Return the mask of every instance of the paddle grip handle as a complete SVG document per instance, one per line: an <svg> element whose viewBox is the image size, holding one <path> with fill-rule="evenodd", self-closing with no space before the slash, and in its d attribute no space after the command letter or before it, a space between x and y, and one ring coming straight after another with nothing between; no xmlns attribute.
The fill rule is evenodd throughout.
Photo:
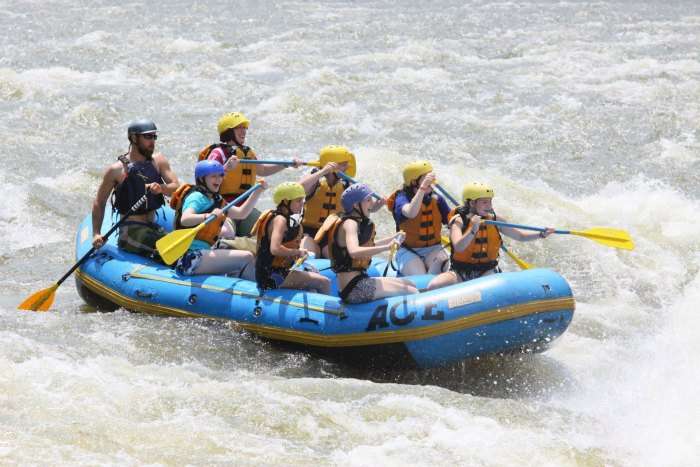
<svg viewBox="0 0 700 467"><path fill-rule="evenodd" d="M356 184L357 182L356 180L342 172L340 172L340 171L336 174L348 182L352 184ZM372 192L371 196L376 199L379 200L381 199L381 196L374 192Z"/></svg>

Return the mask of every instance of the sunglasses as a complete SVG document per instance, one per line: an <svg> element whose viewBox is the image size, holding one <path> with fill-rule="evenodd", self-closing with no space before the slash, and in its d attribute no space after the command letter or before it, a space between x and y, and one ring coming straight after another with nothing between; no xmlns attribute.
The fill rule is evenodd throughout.
<svg viewBox="0 0 700 467"><path fill-rule="evenodd" d="M157 134L153 133L148 133L150 134L141 134L140 136L145 139L148 140L157 140L158 137Z"/></svg>

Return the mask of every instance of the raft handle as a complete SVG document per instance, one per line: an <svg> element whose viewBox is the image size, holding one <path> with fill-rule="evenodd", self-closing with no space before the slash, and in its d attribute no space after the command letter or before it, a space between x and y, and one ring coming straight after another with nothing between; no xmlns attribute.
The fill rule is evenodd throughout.
<svg viewBox="0 0 700 467"><path fill-rule="evenodd" d="M136 295L140 298L153 298L158 294L154 292L153 292L138 290L137 288L136 293Z"/></svg>
<svg viewBox="0 0 700 467"><path fill-rule="evenodd" d="M101 266L110 261L114 259L114 257L108 254L103 252L96 255L95 256L95 260L97 264Z"/></svg>
<svg viewBox="0 0 700 467"><path fill-rule="evenodd" d="M317 325L320 323L316 320L306 317L301 317L299 320L300 323L311 323Z"/></svg>

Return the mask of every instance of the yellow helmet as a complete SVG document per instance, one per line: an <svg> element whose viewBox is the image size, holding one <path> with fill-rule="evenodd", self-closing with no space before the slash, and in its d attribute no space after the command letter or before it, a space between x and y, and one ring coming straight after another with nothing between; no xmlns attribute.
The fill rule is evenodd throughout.
<svg viewBox="0 0 700 467"><path fill-rule="evenodd" d="M476 182L472 182L464 186L462 193L462 201L466 204L467 200L476 200L482 198L494 198L494 192L492 188L488 185L483 183Z"/></svg>
<svg viewBox="0 0 700 467"><path fill-rule="evenodd" d="M354 177L356 173L356 165L355 156L346 147L342 146L328 145L321 149L319 154L320 158L320 167L326 166L329 162L344 163L348 162L348 166L344 173L350 177Z"/></svg>
<svg viewBox="0 0 700 467"><path fill-rule="evenodd" d="M218 120L217 127L218 132L220 135L227 130L235 128L242 125L246 128L250 127L249 126L249 121L242 113L238 112L234 112L230 113L226 113Z"/></svg>
<svg viewBox="0 0 700 467"><path fill-rule="evenodd" d="M300 198L304 198L306 194L304 187L300 183L294 182L283 182L276 187L273 194L273 199L274 203L278 205L284 200L291 201Z"/></svg>
<svg viewBox="0 0 700 467"><path fill-rule="evenodd" d="M403 177L404 181L407 185L420 177L433 171L433 168L429 161L423 160L418 160L410 163L404 167L403 173Z"/></svg>

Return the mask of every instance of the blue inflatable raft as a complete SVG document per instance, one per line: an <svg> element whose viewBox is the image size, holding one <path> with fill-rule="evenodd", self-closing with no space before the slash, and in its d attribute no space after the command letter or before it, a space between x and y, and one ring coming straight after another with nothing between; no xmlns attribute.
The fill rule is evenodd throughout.
<svg viewBox="0 0 700 467"><path fill-rule="evenodd" d="M104 309L123 308L134 311L186 317L205 317L233 321L241 328L269 340L300 346L311 351L345 357L358 364L400 365L426 368L440 366L490 353L517 352L541 352L566 330L573 317L575 303L569 284L556 272L544 269L498 274L433 291L378 300L366 304L346 305L335 296L291 290L273 290L260 294L254 282L221 276L180 276L173 269L118 249L114 234L106 244L76 272L76 284L81 297L89 304ZM85 254L91 247L92 230L89 214L79 226L76 238L76 259ZM165 207L158 212L158 223L171 230L173 211ZM381 275L387 262L374 260L369 275ZM431 276L410 277L419 289L425 287ZM116 219L106 215L101 232L106 232ZM333 280L333 294L337 290L332 270L326 269L322 272ZM328 267L328 260L314 260L320 270Z"/></svg>

